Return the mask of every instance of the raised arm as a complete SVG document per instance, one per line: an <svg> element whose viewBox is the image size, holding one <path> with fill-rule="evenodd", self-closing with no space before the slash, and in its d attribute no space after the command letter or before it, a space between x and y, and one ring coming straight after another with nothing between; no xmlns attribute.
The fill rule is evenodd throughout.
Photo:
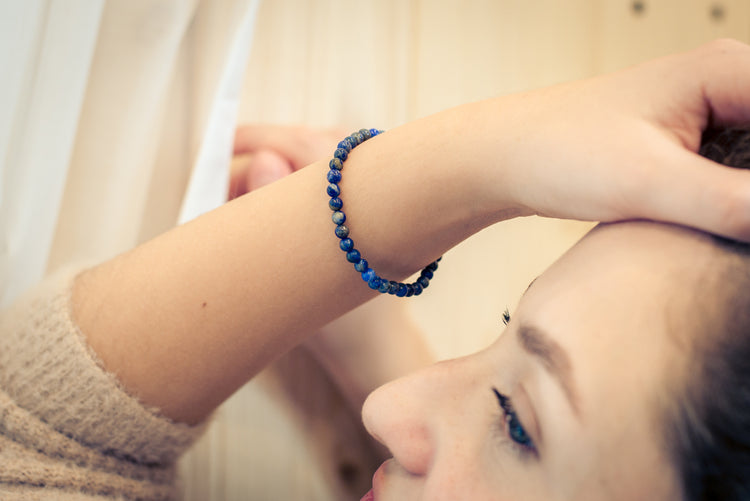
<svg viewBox="0 0 750 501"><path fill-rule="evenodd" d="M695 155L702 130L712 119L726 124L750 121L750 48L734 42L719 42L692 52L667 58L613 75L539 91L464 105L394 129L357 146L345 163L341 185L349 227L359 249L381 276L402 280L484 226L512 217L531 214L607 221L639 217L687 224L734 237L750 239L750 179L748 173L724 169ZM327 161L322 161L222 207L79 276L74 293L74 316L95 351L130 391L176 420L196 423L268 363L330 321L375 296L340 252L325 194Z"/></svg>

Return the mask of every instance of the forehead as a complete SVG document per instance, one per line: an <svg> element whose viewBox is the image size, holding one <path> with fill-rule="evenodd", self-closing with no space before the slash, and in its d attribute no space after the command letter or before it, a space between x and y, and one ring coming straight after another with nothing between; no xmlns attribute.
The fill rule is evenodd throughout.
<svg viewBox="0 0 750 501"><path fill-rule="evenodd" d="M710 262L712 247L706 238L692 231L651 223L629 223L598 227L535 281L520 303L514 321L533 324L544 331L568 353L580 402L580 422L564 417L570 432L562 435L558 450L577 448L579 457L571 466L570 458L558 457L560 469L568 476L580 475L582 484L594 492L608 485L616 487L613 492L621 493L623 484L644 492L631 491L624 499L643 498L655 499L652 490L673 475L664 451L658 414L658 404L668 387L668 379L679 373L687 357L671 336L674 325L684 325L674 320L676 315L691 315L686 306L700 283L700 277ZM580 492L579 499L587 498Z"/></svg>

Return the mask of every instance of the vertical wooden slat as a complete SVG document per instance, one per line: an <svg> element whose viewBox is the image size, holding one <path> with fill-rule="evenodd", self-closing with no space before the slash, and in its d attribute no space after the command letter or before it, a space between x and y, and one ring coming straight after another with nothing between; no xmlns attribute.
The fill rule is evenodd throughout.
<svg viewBox="0 0 750 501"><path fill-rule="evenodd" d="M597 21L599 46L596 64L597 72L607 72L642 61L671 53L692 49L715 38L728 37L750 41L748 29L750 16L750 3L744 0L641 0L637 2L630 0L607 0L600 5L600 17ZM641 5L639 9L634 8L635 4ZM716 9L721 14L713 14Z"/></svg>

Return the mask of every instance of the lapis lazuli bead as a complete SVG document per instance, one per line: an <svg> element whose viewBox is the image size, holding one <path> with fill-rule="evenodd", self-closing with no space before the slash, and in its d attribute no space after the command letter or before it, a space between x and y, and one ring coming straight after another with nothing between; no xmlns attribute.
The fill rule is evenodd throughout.
<svg viewBox="0 0 750 501"><path fill-rule="evenodd" d="M342 251L347 252L353 249L354 248L354 244L352 239L348 238L345 238L340 241L340 247Z"/></svg>
<svg viewBox="0 0 750 501"><path fill-rule="evenodd" d="M341 181L342 177L341 171L339 170L334 169L330 169L327 175L327 179L330 183L337 184Z"/></svg>
<svg viewBox="0 0 750 501"><path fill-rule="evenodd" d="M377 129L362 129L353 133L339 142L332 158L329 162L330 169L327 175L328 185L327 192L330 197L329 208L333 211L332 220L336 225L335 233L340 240L340 247L346 254L347 260L352 263L363 279L371 289L401 297L410 297L414 295L420 295L429 284L441 258L425 267L416 282L409 284L384 279L378 276L361 254L354 246L352 239L348 238L349 230L344 224L347 215L342 211L343 203L340 197L341 190L339 184L342 179L342 172L343 166L351 150L363 142L384 132Z"/></svg>
<svg viewBox="0 0 750 501"><path fill-rule="evenodd" d="M329 204L329 208L334 211L336 211L340 210L343 206L343 202L340 198L336 197L334 197L330 199Z"/></svg>
<svg viewBox="0 0 750 501"><path fill-rule="evenodd" d="M343 162L347 159L348 155L348 151L342 148L337 148L334 153L334 158L338 158L339 159Z"/></svg>
<svg viewBox="0 0 750 501"><path fill-rule="evenodd" d="M353 249L347 253L346 258L349 262L353 263L357 263L361 260L361 256L359 251L357 249Z"/></svg>
<svg viewBox="0 0 750 501"><path fill-rule="evenodd" d="M369 266L367 260L363 259L360 259L355 265L355 270L361 273L367 270Z"/></svg>
<svg viewBox="0 0 750 501"><path fill-rule="evenodd" d="M371 289L378 290L383 282L382 278L376 277L369 281L368 280L368 285Z"/></svg>
<svg viewBox="0 0 750 501"><path fill-rule="evenodd" d="M342 171L343 165L342 161L338 158L333 158L329 163L329 165L330 169Z"/></svg>
<svg viewBox="0 0 750 501"><path fill-rule="evenodd" d="M374 278L377 276L375 272L375 271L370 268L366 269L361 275L363 280L367 282L369 282Z"/></svg>
<svg viewBox="0 0 750 501"><path fill-rule="evenodd" d="M332 213L332 221L337 225L342 225L346 220L346 214L340 211L337 211Z"/></svg>
<svg viewBox="0 0 750 501"><path fill-rule="evenodd" d="M349 233L349 229L344 225L338 225L335 230L335 233L338 238L343 239L348 237Z"/></svg>

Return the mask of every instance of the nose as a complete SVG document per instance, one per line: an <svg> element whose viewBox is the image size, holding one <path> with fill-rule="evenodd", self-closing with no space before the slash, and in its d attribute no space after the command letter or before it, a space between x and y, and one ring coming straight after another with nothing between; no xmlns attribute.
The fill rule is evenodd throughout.
<svg viewBox="0 0 750 501"><path fill-rule="evenodd" d="M440 434L446 429L445 424L450 420L449 413L460 407L462 365L458 359L439 363L415 373L389 383L375 390L366 400L362 411L364 424L370 434L386 446L399 464L412 475L424 475L428 472L437 452Z"/></svg>

